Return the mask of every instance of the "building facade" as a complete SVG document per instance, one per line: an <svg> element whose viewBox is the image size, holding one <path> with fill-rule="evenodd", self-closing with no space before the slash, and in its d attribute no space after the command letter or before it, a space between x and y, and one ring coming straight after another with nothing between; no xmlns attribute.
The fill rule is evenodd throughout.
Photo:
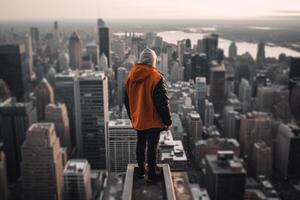
<svg viewBox="0 0 300 200"><path fill-rule="evenodd" d="M26 135L26 139L22 146L22 162L21 166L22 172L22 193L23 199L40 200L62 200L63 186L63 166L60 149L61 149L59 140L55 132L55 125L52 123L34 123L28 130Z"/></svg>
<svg viewBox="0 0 300 200"><path fill-rule="evenodd" d="M0 134L2 138L4 145L4 151L7 159L8 179L9 183L14 183L19 179L20 175L21 150L21 146L25 139L25 133L32 123L37 122L36 109L31 102L23 103L17 103L14 98L10 98L0 104Z"/></svg>
<svg viewBox="0 0 300 200"><path fill-rule="evenodd" d="M118 119L113 121L109 121L108 128L109 151L110 171L113 172L126 172L127 168L127 165L131 163L136 163L136 147L137 133L132 127L131 123L129 119Z"/></svg>
<svg viewBox="0 0 300 200"><path fill-rule="evenodd" d="M109 119L108 118L108 79L104 72L86 71L81 71L75 81L75 90L77 95L75 95L75 103L76 129L76 142L78 150L78 154L79 158L83 158L88 160L91 165L92 169L107 169L109 164L107 160L108 158L107 124Z"/></svg>
<svg viewBox="0 0 300 200"><path fill-rule="evenodd" d="M63 172L64 180L64 193L63 191L64 200L92 200L92 194L91 175L91 171L90 166L87 160L79 159L73 159L69 160L64 169L64 174Z"/></svg>
<svg viewBox="0 0 300 200"><path fill-rule="evenodd" d="M77 32L73 32L69 40L69 49L70 65L71 69L76 70L74 69L79 69L81 68L82 60L82 42L80 37L78 33Z"/></svg>
<svg viewBox="0 0 300 200"><path fill-rule="evenodd" d="M30 80L31 80L29 67L26 63L26 58L25 45L0 45L0 79L3 79L9 88L11 92L12 96L16 97L18 101L28 100L29 96L29 93L31 89L31 85Z"/></svg>

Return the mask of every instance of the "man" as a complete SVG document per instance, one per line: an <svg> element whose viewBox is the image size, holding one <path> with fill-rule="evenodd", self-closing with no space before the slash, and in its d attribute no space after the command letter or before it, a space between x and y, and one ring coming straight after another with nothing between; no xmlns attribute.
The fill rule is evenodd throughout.
<svg viewBox="0 0 300 200"><path fill-rule="evenodd" d="M130 71L127 79L125 93L125 100L124 100L128 115L132 123L133 128L137 130L137 142L136 155L139 168L138 173L139 178L144 178L145 172L145 154L146 142L147 144L147 149L148 175L147 184L155 183L156 179L155 169L156 167L156 154L160 133L161 131L170 127L172 123L170 115L169 102L164 77L156 68L157 57L155 52L148 48L141 53L139 61Z"/></svg>

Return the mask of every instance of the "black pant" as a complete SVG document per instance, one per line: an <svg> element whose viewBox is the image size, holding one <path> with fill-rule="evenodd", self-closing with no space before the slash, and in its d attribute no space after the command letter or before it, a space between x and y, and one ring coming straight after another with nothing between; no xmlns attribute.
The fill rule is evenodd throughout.
<svg viewBox="0 0 300 200"><path fill-rule="evenodd" d="M137 136L137 143L136 154L137 162L139 167L139 171L140 173L144 173L145 154L146 144L147 142L147 160L149 171L148 175L149 177L150 178L155 176L156 158L158 142L159 142L160 131L162 131L159 129L148 129L150 130L138 131Z"/></svg>

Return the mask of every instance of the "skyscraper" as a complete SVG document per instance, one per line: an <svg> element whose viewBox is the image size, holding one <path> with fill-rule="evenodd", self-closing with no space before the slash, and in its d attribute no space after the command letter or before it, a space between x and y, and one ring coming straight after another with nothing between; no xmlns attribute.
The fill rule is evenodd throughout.
<svg viewBox="0 0 300 200"><path fill-rule="evenodd" d="M258 43L257 52L256 60L259 66L262 67L261 65L264 63L266 58L265 53L265 43L262 41Z"/></svg>
<svg viewBox="0 0 300 200"><path fill-rule="evenodd" d="M79 74L75 84L75 91L79 93L75 95L76 131L78 153L79 158L87 158L93 169L108 169L107 153L108 148L107 139L107 124L109 119L108 112L108 79L103 72L83 71Z"/></svg>
<svg viewBox="0 0 300 200"><path fill-rule="evenodd" d="M241 148L242 154L246 157L250 158L250 160L252 159L253 145L256 142L263 141L269 146L273 149L273 142L271 128L272 119L269 115L268 113L263 113L254 111L241 116L240 135L239 139L240 139Z"/></svg>
<svg viewBox="0 0 300 200"><path fill-rule="evenodd" d="M219 151L217 155L208 155L205 157L206 169L206 177L205 177L207 189L210 197L213 200L239 200L244 199L246 179L246 171L243 166L241 162L235 157L233 152L229 151Z"/></svg>
<svg viewBox="0 0 300 200"><path fill-rule="evenodd" d="M117 100L119 108L121 109L123 105L125 88L125 84L127 77L128 73L127 69L123 67L119 67L117 70Z"/></svg>
<svg viewBox="0 0 300 200"><path fill-rule="evenodd" d="M291 109L291 111L296 121L300 122L300 104L298 98L299 100L300 82L300 58L292 58L291 60L289 76L289 101Z"/></svg>
<svg viewBox="0 0 300 200"><path fill-rule="evenodd" d="M207 58L206 54L200 53L202 54L196 54L192 55L191 60L191 79L195 80L196 77L205 77L208 82L209 78L209 67Z"/></svg>
<svg viewBox="0 0 300 200"><path fill-rule="evenodd" d="M33 102L21 103L16 103L16 100L14 98L10 98L0 104L0 134L2 137L4 145L4 151L7 158L8 179L9 183L13 183L17 181L20 176L21 149L21 145L22 145L25 139L25 133L26 131L32 123L36 122L36 110L32 103Z"/></svg>
<svg viewBox="0 0 300 200"><path fill-rule="evenodd" d="M95 43L88 43L86 46L86 54L90 56L94 64L94 65L98 65L99 63L99 49L97 44Z"/></svg>
<svg viewBox="0 0 300 200"><path fill-rule="evenodd" d="M29 70L30 80L34 78L33 65L33 56L32 43L32 39L30 35L28 34L26 34L25 41L25 47L26 63L27 67Z"/></svg>
<svg viewBox="0 0 300 200"><path fill-rule="evenodd" d="M217 65L216 67L212 67L210 70L210 99L214 106L215 112L219 113L223 108L225 101L225 67L222 63L221 65Z"/></svg>
<svg viewBox="0 0 300 200"><path fill-rule="evenodd" d="M176 61L175 60L172 64L170 75L170 79L171 83L175 83L179 81L183 81L184 79L184 67L180 65L180 62Z"/></svg>
<svg viewBox="0 0 300 200"><path fill-rule="evenodd" d="M75 110L75 95L76 97L78 91L75 91L75 79L76 77L74 73L70 71L69 71L58 74L57 74L55 78L55 99L57 103L64 103L66 106L69 120L70 132L71 141L72 149L74 149L76 145L76 131Z"/></svg>
<svg viewBox="0 0 300 200"><path fill-rule="evenodd" d="M281 123L278 129L278 134L276 140L275 163L275 168L286 178L292 178L299 179L300 177L300 170L299 172L300 166L299 152L300 150L300 127L293 124L288 124L288 125Z"/></svg>
<svg viewBox="0 0 300 200"><path fill-rule="evenodd" d="M78 33L77 32L73 32L69 40L69 49L70 65L71 69L76 70L74 69L79 69L81 68L81 64L82 52L81 54L82 48L82 42L80 37Z"/></svg>
<svg viewBox="0 0 300 200"><path fill-rule="evenodd" d="M37 49L39 45L40 35L39 31L37 27L30 27L30 34L32 41L32 45L34 53Z"/></svg>
<svg viewBox="0 0 300 200"><path fill-rule="evenodd" d="M159 71L163 73L165 78L168 78L169 74L168 76L169 72L168 59L168 54L166 53L161 53L159 59L159 63L158 67Z"/></svg>
<svg viewBox="0 0 300 200"><path fill-rule="evenodd" d="M58 52L59 52L62 45L62 39L60 34L58 25L58 21L54 21L54 27L53 36L55 51Z"/></svg>
<svg viewBox="0 0 300 200"><path fill-rule="evenodd" d="M212 61L217 59L218 41L219 36L216 34L210 34L212 35L205 36L202 41L202 48L204 53L206 54L208 62L209 64Z"/></svg>
<svg viewBox="0 0 300 200"><path fill-rule="evenodd" d="M60 139L61 146L67 148L68 156L69 156L72 151L71 144L69 121L67 109L65 104L56 104L58 105L53 104L49 104L46 106L45 113L45 121L48 122L54 123L57 137Z"/></svg>
<svg viewBox="0 0 300 200"><path fill-rule="evenodd" d="M200 115L195 111L189 112L186 118L187 124L186 123L187 130L188 144L189 150L193 152L194 150L194 142L198 140L202 139L202 126L203 124ZM183 139L179 138L177 139L181 139L181 140Z"/></svg>
<svg viewBox="0 0 300 200"><path fill-rule="evenodd" d="M204 125L207 127L214 125L214 108L213 103L212 103L208 100L206 98L205 103L204 118Z"/></svg>
<svg viewBox="0 0 300 200"><path fill-rule="evenodd" d="M293 117L297 120L295 121L300 122L300 104L299 100L300 96L300 80L298 81L292 81L292 86L290 88L290 104L291 110Z"/></svg>
<svg viewBox="0 0 300 200"><path fill-rule="evenodd" d="M238 139L239 137L239 130L240 132L239 125L240 113L235 110L234 106L229 105L224 108L223 116L224 122L224 136L228 138L233 138Z"/></svg>
<svg viewBox="0 0 300 200"><path fill-rule="evenodd" d="M291 79L295 78L299 78L300 76L300 57L296 58L298 57L292 57L291 60L290 69L289 78Z"/></svg>
<svg viewBox="0 0 300 200"><path fill-rule="evenodd" d="M100 58L103 53L107 58L108 60L108 67L111 67L111 58L110 51L111 47L110 40L110 31L109 27L106 26L104 21L102 19L98 19L98 26L99 44L99 56Z"/></svg>
<svg viewBox="0 0 300 200"><path fill-rule="evenodd" d="M179 60L182 64L183 59L183 56L186 50L186 41L185 39L177 42L177 51Z"/></svg>
<svg viewBox="0 0 300 200"><path fill-rule="evenodd" d="M234 72L235 86L235 93L238 94L239 84L242 79L243 78L247 80L248 80L251 84L254 79L256 67L256 64L254 60L250 54L248 53L246 53L242 55L237 57L234 63L234 68L235 68Z"/></svg>
<svg viewBox="0 0 300 200"><path fill-rule="evenodd" d="M182 66L184 67L184 81L189 81L192 77L192 67L191 58L192 54L189 52L185 52L183 56Z"/></svg>
<svg viewBox="0 0 300 200"><path fill-rule="evenodd" d="M256 177L263 175L267 177L269 177L272 175L273 163L273 155L271 147L270 147L264 142L255 142L253 146L253 152L252 159L250 162L250 163L252 174L253 175Z"/></svg>
<svg viewBox="0 0 300 200"><path fill-rule="evenodd" d="M200 139L202 138L202 121L200 115L195 111L191 111L193 112L188 113L187 118L187 126L189 137L190 138L193 140Z"/></svg>
<svg viewBox="0 0 300 200"><path fill-rule="evenodd" d="M91 173L90 166L87 160L81 159L72 159L70 160L69 160L64 169L64 200L92 200L92 192L91 177Z"/></svg>
<svg viewBox="0 0 300 200"><path fill-rule="evenodd" d="M126 172L127 166L128 164L132 163L136 163L136 157L135 153L136 149L136 141L137 137L136 132L132 127L131 123L129 119L116 119L118 120L109 121L108 128L109 151L110 171L113 172Z"/></svg>
<svg viewBox="0 0 300 200"><path fill-rule="evenodd" d="M38 121L44 121L45 119L45 110L47 105L50 104L54 104L54 92L52 88L52 87L47 80L48 79L43 79L35 89L36 100L37 110Z"/></svg>
<svg viewBox="0 0 300 200"><path fill-rule="evenodd" d="M204 119L205 107L205 100L207 97L207 89L206 78L204 77L196 77L195 84L195 102L197 111L200 115L202 119Z"/></svg>
<svg viewBox="0 0 300 200"><path fill-rule="evenodd" d="M141 52L147 47L146 42L140 37L132 37L131 40L131 46L130 53L136 57L137 58L139 57Z"/></svg>
<svg viewBox="0 0 300 200"><path fill-rule="evenodd" d="M219 65L220 64L223 62L224 56L224 50L220 48L217 50L217 59L216 59Z"/></svg>
<svg viewBox="0 0 300 200"><path fill-rule="evenodd" d="M59 72L61 72L68 71L70 67L70 59L68 54L64 51L64 50L60 52L58 60L59 64Z"/></svg>
<svg viewBox="0 0 300 200"><path fill-rule="evenodd" d="M237 47L235 43L236 42L232 42L229 47L229 58L233 59L236 58L237 54Z"/></svg>
<svg viewBox="0 0 300 200"><path fill-rule="evenodd" d="M3 145L4 144L0 143L0 199L3 200L8 200L8 187L7 176L6 159L3 149Z"/></svg>
<svg viewBox="0 0 300 200"><path fill-rule="evenodd" d="M108 60L105 54L102 54L99 61L99 70L102 71L106 71L108 68Z"/></svg>
<svg viewBox="0 0 300 200"><path fill-rule="evenodd" d="M26 60L25 49L25 45L0 45L0 78L3 79L8 86L10 90L12 95L16 97L18 101L23 101L28 99L30 90L31 89L30 84L30 71L25 61Z"/></svg>
<svg viewBox="0 0 300 200"><path fill-rule="evenodd" d="M247 80L243 78L242 79L239 85L239 92L238 94L240 102L241 100L242 106L242 112L245 113L249 111L250 111L251 101L252 88L251 87L248 80Z"/></svg>
<svg viewBox="0 0 300 200"><path fill-rule="evenodd" d="M52 123L34 123L28 130L26 135L26 139L22 146L22 191L23 199L40 200L62 200L63 184L63 167L60 149L60 143L58 137L56 136L54 124Z"/></svg>
<svg viewBox="0 0 300 200"><path fill-rule="evenodd" d="M257 91L257 96L256 101L258 110L263 112L267 112L271 113L273 109L275 97L275 93L277 88L273 87L259 87Z"/></svg>

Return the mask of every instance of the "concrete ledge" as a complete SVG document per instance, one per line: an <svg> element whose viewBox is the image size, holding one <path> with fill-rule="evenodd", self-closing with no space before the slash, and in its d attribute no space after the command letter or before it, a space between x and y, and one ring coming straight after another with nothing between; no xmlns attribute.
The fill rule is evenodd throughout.
<svg viewBox="0 0 300 200"><path fill-rule="evenodd" d="M139 179L135 176L135 172L138 166L135 164L129 164L127 168L127 170L124 187L122 196L122 200L134 200L138 197L138 198L142 198L144 200L150 199L154 199L159 200L159 199L170 200L176 200L170 169L169 165L167 164L159 164L157 165L159 169L160 173L160 180L154 185L148 186L145 182L145 180L141 180Z"/></svg>

